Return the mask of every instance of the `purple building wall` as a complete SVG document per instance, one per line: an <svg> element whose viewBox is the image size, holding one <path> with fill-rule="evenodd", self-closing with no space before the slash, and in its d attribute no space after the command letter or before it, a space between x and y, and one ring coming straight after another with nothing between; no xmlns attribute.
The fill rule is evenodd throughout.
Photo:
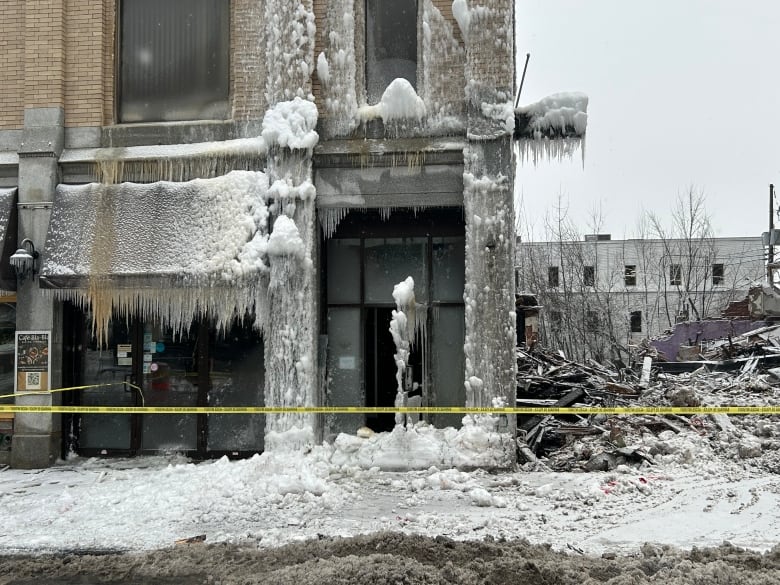
<svg viewBox="0 0 780 585"><path fill-rule="evenodd" d="M673 362L677 361L678 352L681 345L691 345L702 341L724 339L729 336L734 337L767 325L767 321L737 320L724 320L697 321L680 323L675 326L674 332L670 336L651 341L650 345L656 348L668 361Z"/></svg>

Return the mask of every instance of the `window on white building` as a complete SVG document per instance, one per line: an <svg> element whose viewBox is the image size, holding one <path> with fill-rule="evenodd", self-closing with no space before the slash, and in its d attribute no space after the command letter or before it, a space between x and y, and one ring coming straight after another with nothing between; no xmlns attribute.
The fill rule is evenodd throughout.
<svg viewBox="0 0 780 585"><path fill-rule="evenodd" d="M624 265L624 282L626 286L636 286L636 265Z"/></svg>
<svg viewBox="0 0 780 585"><path fill-rule="evenodd" d="M228 119L230 36L230 0L123 0L120 5L119 30L120 48L118 98L118 114L120 123L220 119Z"/></svg>
<svg viewBox="0 0 780 585"><path fill-rule="evenodd" d="M417 0L366 0L366 90L368 103L374 104L378 102L388 85L396 78L403 78L416 88L418 50L417 29Z"/></svg>
<svg viewBox="0 0 780 585"><path fill-rule="evenodd" d="M559 267L555 266L549 266L548 269L548 286L551 288L557 288L559 285Z"/></svg>
<svg viewBox="0 0 780 585"><path fill-rule="evenodd" d="M632 311L630 314L630 331L633 333L638 333L642 332L642 311Z"/></svg>
<svg viewBox="0 0 780 585"><path fill-rule="evenodd" d="M584 286L590 287L595 286L595 266L583 266L583 282Z"/></svg>
<svg viewBox="0 0 780 585"><path fill-rule="evenodd" d="M712 285L714 286L725 285L725 275L724 264L720 263L715 263L717 264L712 264Z"/></svg>
<svg viewBox="0 0 780 585"><path fill-rule="evenodd" d="M587 330L591 332L595 332L599 329L600 321L600 317L598 312L593 310L587 310L585 316L585 325Z"/></svg>
<svg viewBox="0 0 780 585"><path fill-rule="evenodd" d="M670 267L669 280L671 285L674 285L678 286L682 284L682 266L679 264L671 264Z"/></svg>

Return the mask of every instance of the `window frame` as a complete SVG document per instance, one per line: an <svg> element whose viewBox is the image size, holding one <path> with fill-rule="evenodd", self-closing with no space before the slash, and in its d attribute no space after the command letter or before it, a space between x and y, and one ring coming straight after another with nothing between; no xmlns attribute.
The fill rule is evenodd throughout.
<svg viewBox="0 0 780 585"><path fill-rule="evenodd" d="M362 4L363 12L363 89L367 103L371 104L372 98L369 88L369 81L372 77L369 73L369 4L370 0L363 0ZM420 73L422 49L421 45L420 22L420 14L421 4L420 0L409 0L414 2L415 40L416 38L415 51L415 70L414 81L410 81L416 92L419 91ZM377 100L381 99L380 95Z"/></svg>
<svg viewBox="0 0 780 585"><path fill-rule="evenodd" d="M637 280L637 264L624 264L624 286L636 286Z"/></svg>
<svg viewBox="0 0 780 585"><path fill-rule="evenodd" d="M560 288L560 271L559 266L548 266L547 280L548 288Z"/></svg>
<svg viewBox="0 0 780 585"><path fill-rule="evenodd" d="M714 263L711 265L712 275L712 286L725 286L725 263ZM718 274L715 273L718 272Z"/></svg>
<svg viewBox="0 0 780 585"><path fill-rule="evenodd" d="M601 320L599 312L590 308L585 311L585 327L586 331L591 333L599 331L601 326Z"/></svg>
<svg viewBox="0 0 780 585"><path fill-rule="evenodd" d="M669 281L670 285L675 286L682 286L682 264L677 263L675 264L669 264Z"/></svg>
<svg viewBox="0 0 780 585"><path fill-rule="evenodd" d="M595 287L596 279L596 273L595 266L591 265L584 265L583 268L583 282L584 286L589 287Z"/></svg>
<svg viewBox="0 0 780 585"><path fill-rule="evenodd" d="M630 311L629 316L629 329L631 333L642 333L642 310L636 310L634 311Z"/></svg>
<svg viewBox="0 0 780 585"><path fill-rule="evenodd" d="M113 120L115 124L129 125L134 124L156 124L197 122L210 121L229 121L232 117L233 95L233 62L232 39L233 35L232 22L234 6L232 0L220 0L226 4L226 29L227 37L225 41L227 56L226 71L225 118L203 117L197 117L182 119L160 119L122 120L123 91L122 58L124 30L123 13L123 5L129 0L119 0L116 4L114 19L115 26L113 44L114 48L113 63L113 101L112 108ZM190 94L191 89L181 90L181 97Z"/></svg>

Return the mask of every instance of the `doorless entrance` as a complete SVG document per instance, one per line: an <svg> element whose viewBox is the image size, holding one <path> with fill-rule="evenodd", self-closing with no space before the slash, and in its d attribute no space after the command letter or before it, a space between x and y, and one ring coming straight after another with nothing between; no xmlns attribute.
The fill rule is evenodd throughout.
<svg viewBox="0 0 780 585"><path fill-rule="evenodd" d="M417 334L406 378L408 389L420 394L423 405L461 406L465 403L463 355L464 323L463 305L465 240L461 209L430 209L416 213L409 211L393 211L390 219L383 219L378 212L351 212L340 224L333 237L323 243L326 253L326 322L328 341L327 369L328 373L327 402L337 406L393 406L397 390L396 368L393 356L395 350L389 330L391 315L395 305L392 295L394 285L412 275L417 306ZM384 415L338 415L330 417L326 423L329 432L353 432L363 424L377 431L390 430L394 424L394 414ZM458 425L460 417L436 416L427 419L438 425Z"/></svg>
<svg viewBox="0 0 780 585"><path fill-rule="evenodd" d="M205 322L194 322L189 330L177 333L156 324L118 318L112 320L105 343L101 346L92 332L91 317L68 304L65 313L65 331L68 338L65 343L63 376L67 386L93 386L76 393L69 393L63 400L69 404L104 406L262 406L264 394L263 345L258 333L247 323L235 322L230 330L220 335ZM67 438L63 449L86 455L133 455L141 453L180 452L188 455L204 457L227 455L240 456L263 451L264 419L263 415L115 414L69 415L64 422ZM141 389L126 386L125 381Z"/></svg>

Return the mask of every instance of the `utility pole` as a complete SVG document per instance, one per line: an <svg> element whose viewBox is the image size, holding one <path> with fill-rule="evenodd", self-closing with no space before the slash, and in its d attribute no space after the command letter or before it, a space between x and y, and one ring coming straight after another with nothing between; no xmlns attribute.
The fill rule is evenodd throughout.
<svg viewBox="0 0 780 585"><path fill-rule="evenodd" d="M773 240L774 220L774 185L770 183L769 188L769 234L768 257L767 271L768 283L770 287L773 286L774 250Z"/></svg>

